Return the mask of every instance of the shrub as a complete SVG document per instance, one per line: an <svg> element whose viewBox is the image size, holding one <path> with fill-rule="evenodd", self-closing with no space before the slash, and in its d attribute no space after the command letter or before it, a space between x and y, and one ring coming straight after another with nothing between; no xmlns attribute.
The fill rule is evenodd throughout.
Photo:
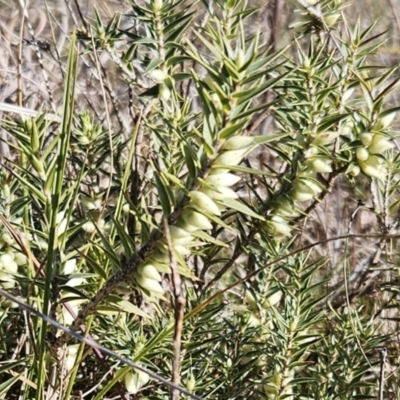
<svg viewBox="0 0 400 400"><path fill-rule="evenodd" d="M52 56L59 63L64 89L63 97L53 87L55 82L46 79L48 104L34 113L19 106L2 119L3 141L10 149L3 161L0 182L1 229L0 244L0 278L2 288L51 318L93 337L100 344L206 399L282 399L377 398L379 368L387 347L389 365L395 369L398 295L396 259L397 196L399 163L393 126L398 107L393 106L391 95L397 86L396 67L378 66L375 55L384 41L374 26L349 25L344 18L340 0L298 1L292 26L293 38L285 45L276 40L270 43L252 25L263 10L238 0L189 4L176 0L150 0L108 17L96 8L92 18L83 18L69 38L69 54L53 52L48 41L24 40L35 50L45 74ZM170 389L143 371L136 371L87 347L34 314L27 314L14 302L2 298L2 396L40 399L45 394L61 399L86 393L93 399L125 397L167 398ZM385 398L395 398L397 371L388 377ZM371 223L360 226L360 217L373 216ZM172 398L177 399L180 391L172 388Z"/></svg>

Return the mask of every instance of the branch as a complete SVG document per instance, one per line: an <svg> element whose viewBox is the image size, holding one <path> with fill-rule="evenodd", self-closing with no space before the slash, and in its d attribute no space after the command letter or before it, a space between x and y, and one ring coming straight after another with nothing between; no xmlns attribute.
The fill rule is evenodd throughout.
<svg viewBox="0 0 400 400"><path fill-rule="evenodd" d="M285 260L293 256L303 252L311 249L316 246L334 241L341 240L347 240L353 238L381 238L385 240L396 238L400 238L400 234L390 234L386 235L380 234L348 234L339 236L325 239L307 245L301 248L295 250L268 263L262 267L254 271L211 296L206 300L193 309L187 314L185 316L184 320L185 320L196 314L200 309L202 309L224 294L240 284L244 283L263 271L277 263Z"/></svg>

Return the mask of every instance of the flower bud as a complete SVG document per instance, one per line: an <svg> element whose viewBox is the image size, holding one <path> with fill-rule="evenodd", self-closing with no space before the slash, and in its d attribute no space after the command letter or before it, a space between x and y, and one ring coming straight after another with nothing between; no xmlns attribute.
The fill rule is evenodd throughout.
<svg viewBox="0 0 400 400"><path fill-rule="evenodd" d="M77 356L78 351L80 346L80 344L75 344L73 345L68 345L66 354L67 352L66 368L69 373L73 368L75 364Z"/></svg>
<svg viewBox="0 0 400 400"><path fill-rule="evenodd" d="M316 156L318 157L313 157L305 161L305 164L308 168L317 173L328 173L332 172L332 166L331 168L332 161L328 157Z"/></svg>
<svg viewBox="0 0 400 400"><path fill-rule="evenodd" d="M9 253L5 253L0 256L0 263L4 266L12 262L14 262L14 258Z"/></svg>
<svg viewBox="0 0 400 400"><path fill-rule="evenodd" d="M190 225L194 226L201 230L208 230L212 229L212 225L208 218L204 215L200 213L190 210L186 211L186 209L183 214L183 217L184 221Z"/></svg>
<svg viewBox="0 0 400 400"><path fill-rule="evenodd" d="M4 264L4 261L2 261L3 267L3 271L5 271L12 275L15 275L18 271L18 266L15 261L12 260Z"/></svg>
<svg viewBox="0 0 400 400"><path fill-rule="evenodd" d="M57 237L59 237L63 234L64 234L67 228L67 219L65 218L59 222L57 227L56 228L56 233Z"/></svg>
<svg viewBox="0 0 400 400"><path fill-rule="evenodd" d="M15 281L11 275L3 270L1 271L0 272L0 286L5 289L11 289L15 287Z"/></svg>
<svg viewBox="0 0 400 400"><path fill-rule="evenodd" d="M159 12L161 9L163 5L163 0L152 0L152 7L154 12Z"/></svg>
<svg viewBox="0 0 400 400"><path fill-rule="evenodd" d="M199 230L199 228L186 222L183 218L180 218L178 221L177 225L180 229L184 230L190 234ZM179 244L181 244L180 242Z"/></svg>
<svg viewBox="0 0 400 400"><path fill-rule="evenodd" d="M167 251L162 242L159 242L156 246L154 250L150 253L149 258L159 263L169 263L169 256ZM155 265L152 263L151 263L151 264Z"/></svg>
<svg viewBox="0 0 400 400"><path fill-rule="evenodd" d="M196 386L196 381L194 376L192 372L190 372L189 377L186 384L187 389L191 392L193 392Z"/></svg>
<svg viewBox="0 0 400 400"><path fill-rule="evenodd" d="M355 177L361 172L361 170L359 166L354 164L351 164L348 169L347 173L352 176Z"/></svg>
<svg viewBox="0 0 400 400"><path fill-rule="evenodd" d="M367 160L359 162L359 165L364 174L368 176L373 177L384 180L386 178L387 172L386 168L381 164L380 160L373 156L370 156Z"/></svg>
<svg viewBox="0 0 400 400"><path fill-rule="evenodd" d="M86 232L90 234L95 232L96 230L96 228L93 222L91 221L87 221L82 225L82 229Z"/></svg>
<svg viewBox="0 0 400 400"><path fill-rule="evenodd" d="M364 161L368 159L369 155L369 154L368 150L364 147L361 146L356 149L356 158L361 161Z"/></svg>
<svg viewBox="0 0 400 400"><path fill-rule="evenodd" d="M315 195L321 193L322 189L319 185L308 179L304 178L296 178L293 182L292 190L291 195L293 199L301 202L306 201L312 199Z"/></svg>
<svg viewBox="0 0 400 400"><path fill-rule="evenodd" d="M20 307L19 304L16 303L9 300L4 299L4 301L0 303L0 307L3 309L12 309ZM20 300L22 300L21 297Z"/></svg>
<svg viewBox="0 0 400 400"><path fill-rule="evenodd" d="M228 199L236 199L239 197L235 191L229 188L222 186L215 190L204 188L202 191L214 200L223 200L221 201Z"/></svg>
<svg viewBox="0 0 400 400"><path fill-rule="evenodd" d="M170 228L171 237L174 245L186 245L190 244L193 240L193 238L191 234L187 231L179 227L172 225L168 228Z"/></svg>
<svg viewBox="0 0 400 400"><path fill-rule="evenodd" d="M338 20L340 16L340 13L335 13L333 14L329 14L331 15L324 16L324 20L327 26L331 28L331 27L335 25L335 24Z"/></svg>
<svg viewBox="0 0 400 400"><path fill-rule="evenodd" d="M216 203L208 196L204 193L199 191L190 191L189 195L193 201L191 202L197 206L199 211L203 211L203 212L219 216L221 215L221 212L218 207Z"/></svg>
<svg viewBox="0 0 400 400"><path fill-rule="evenodd" d="M242 160L248 151L248 150L249 149L246 148L242 149L226 151L225 151L214 160L213 164L217 165L226 166L235 166L241 163Z"/></svg>
<svg viewBox="0 0 400 400"><path fill-rule="evenodd" d="M78 141L81 145L86 146L90 144L91 142L90 138L87 137L80 134L76 134L76 137Z"/></svg>
<svg viewBox="0 0 400 400"><path fill-rule="evenodd" d="M346 136L350 134L353 130L353 125L347 124L343 126L342 126L340 131L340 135Z"/></svg>
<svg viewBox="0 0 400 400"><path fill-rule="evenodd" d="M163 70L157 69L153 69L148 75L151 79L157 83L161 83L169 76L162 71Z"/></svg>
<svg viewBox="0 0 400 400"><path fill-rule="evenodd" d="M122 207L122 212L125 214L129 214L129 212L131 209L130 205L128 204L130 203L125 203Z"/></svg>
<svg viewBox="0 0 400 400"><path fill-rule="evenodd" d="M282 291L278 290L277 291L269 296L262 304L262 308L266 309L272 307L277 304L281 300L282 296Z"/></svg>
<svg viewBox="0 0 400 400"><path fill-rule="evenodd" d="M371 144L372 140L374 135L372 133L368 132L360 135L360 139L363 145L367 147Z"/></svg>
<svg viewBox="0 0 400 400"><path fill-rule="evenodd" d="M68 275L69 275L75 272L77 263L77 259L73 258L72 258L70 259L69 259L64 262L62 270L63 274Z"/></svg>
<svg viewBox="0 0 400 400"><path fill-rule="evenodd" d="M275 235L276 237L280 237L289 236L291 232L292 229L288 224L285 219L277 215L274 215L268 223L268 230L271 235Z"/></svg>
<svg viewBox="0 0 400 400"><path fill-rule="evenodd" d="M310 190L306 189L306 190L300 189L292 189L290 193L292 199L299 202L304 202L313 199L314 195L314 193Z"/></svg>
<svg viewBox="0 0 400 400"><path fill-rule="evenodd" d="M125 384L126 389L129 394L136 394L140 388L139 384L138 383L138 379L137 375L133 372L132 371L128 371L124 376Z"/></svg>
<svg viewBox="0 0 400 400"><path fill-rule="evenodd" d="M274 206L274 213L275 215L279 215L283 217L293 217L298 215L299 213L295 210L293 202L283 196L279 196L276 201L276 203Z"/></svg>
<svg viewBox="0 0 400 400"><path fill-rule="evenodd" d="M18 266L22 266L27 264L28 260L26 256L22 253L18 252L14 254L14 260Z"/></svg>
<svg viewBox="0 0 400 400"><path fill-rule="evenodd" d="M208 184L218 187L222 186L229 187L234 185L240 181L241 177L238 176L231 173L220 173L222 174L213 175L209 175L205 178L205 182Z"/></svg>
<svg viewBox="0 0 400 400"><path fill-rule="evenodd" d="M14 240L12 236L11 235L7 233L3 233L1 236L1 240L8 245L10 245L14 244Z"/></svg>
<svg viewBox="0 0 400 400"><path fill-rule="evenodd" d="M167 101L168 101L171 96L171 91L166 84L162 83L159 87L159 96L162 100Z"/></svg>
<svg viewBox="0 0 400 400"><path fill-rule="evenodd" d="M141 275L137 275L139 276L136 276L136 282L144 289L145 289L151 293L164 295L164 291L160 284L160 283L155 280L147 278Z"/></svg>
<svg viewBox="0 0 400 400"><path fill-rule="evenodd" d="M185 257L190 255L191 253L190 249L184 246L180 245L175 245L174 247L174 251L180 255L181 257Z"/></svg>
<svg viewBox="0 0 400 400"><path fill-rule="evenodd" d="M373 136L371 144L368 148L369 153L374 154L382 154L386 151L394 147L394 144L386 137L385 136L377 134Z"/></svg>
<svg viewBox="0 0 400 400"><path fill-rule="evenodd" d="M146 372L139 370L136 371L136 372L138 376L138 381L142 386L146 385L149 381L150 377Z"/></svg>
<svg viewBox="0 0 400 400"><path fill-rule="evenodd" d="M138 270L138 273L142 276L146 278L154 280L158 282L161 282L162 278L160 274L156 268L153 265L149 264L145 264L147 265L140 266Z"/></svg>

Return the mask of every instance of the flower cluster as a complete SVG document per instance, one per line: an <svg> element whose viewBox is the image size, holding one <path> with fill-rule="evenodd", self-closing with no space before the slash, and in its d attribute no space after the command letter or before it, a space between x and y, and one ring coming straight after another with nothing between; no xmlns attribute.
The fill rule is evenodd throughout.
<svg viewBox="0 0 400 400"><path fill-rule="evenodd" d="M150 379L149 375L145 372L138 370L134 370L136 371L128 371L125 375L125 385L127 390L129 394L135 394L139 391L141 387L146 385Z"/></svg>
<svg viewBox="0 0 400 400"><path fill-rule="evenodd" d="M378 157L388 150L394 147L394 145L387 136L377 133L367 132L360 135L360 139L362 146L357 147L355 154L358 165L364 174L370 177L385 179L387 172L384 158Z"/></svg>
<svg viewBox="0 0 400 400"><path fill-rule="evenodd" d="M329 131L317 134L311 143L311 147L306 151L304 157L303 169L292 182L289 195L280 195L276 200L268 223L269 233L277 237L289 236L292 229L287 219L298 215L296 208L296 202L304 202L312 199L317 195L322 192L323 187L316 177L318 173L332 173L332 159L328 157L326 153L321 151L321 147L329 145L341 134L348 134L351 130L351 126L345 126L341 132L337 132ZM360 144L355 150L354 154L355 162L351 162L346 172L352 176L357 176L361 171L367 176L385 180L387 173L386 162L383 156L386 151L391 149L395 146L388 136L380 131L375 131L375 129L381 130L386 128L392 121L395 115L394 111L382 114L373 128L373 132L366 132L361 134L358 139Z"/></svg>
<svg viewBox="0 0 400 400"><path fill-rule="evenodd" d="M319 147L329 145L339 136L339 132L327 131L318 134L314 137L311 143L311 147L305 152L305 158L302 170L291 183L291 189L288 195L281 195L277 198L273 207L273 211L268 222L269 233L277 237L289 236L292 229L287 219L297 216L296 203L308 201L312 199L317 195L322 192L323 187L316 177L317 173L328 173L332 172L332 160L322 153Z"/></svg>
<svg viewBox="0 0 400 400"><path fill-rule="evenodd" d="M69 259L63 263L62 271L63 275L69 276L70 275L76 274L76 269L77 259ZM72 325L74 318L64 304L61 311L61 323L67 326ZM79 308L80 305L86 301L80 298L70 299L67 303L75 314L78 314ZM69 280L66 282L66 286L72 287L76 287L86 282L84 278L76 277L71 276ZM69 296L68 290L62 291L61 292L62 297L66 297Z"/></svg>
<svg viewBox="0 0 400 400"><path fill-rule="evenodd" d="M204 237L205 232L213 228L212 221L215 217L219 217L225 208L224 201L238 198L237 193L230 187L238 183L241 178L229 172L230 167L238 165L251 147L254 140L250 137L232 137L222 144L220 153L212 163L210 173L201 181L201 185L198 189L189 192L190 201L184 209L176 223L170 226L170 230L173 246L173 253L178 262L183 267L178 271L184 275L188 275L188 270L185 271L184 257L190 254L190 248L199 245L199 237ZM157 244L155 248L149 255L145 263L138 269L135 278L140 287L148 291L157 298L164 293L160 284L161 278L160 273L170 273L168 248L165 238Z"/></svg>
<svg viewBox="0 0 400 400"><path fill-rule="evenodd" d="M18 272L18 268L27 265L27 257L22 253L14 248L15 242L11 235L5 232L0 237L0 286L5 289L11 289L15 287L16 281L16 275Z"/></svg>

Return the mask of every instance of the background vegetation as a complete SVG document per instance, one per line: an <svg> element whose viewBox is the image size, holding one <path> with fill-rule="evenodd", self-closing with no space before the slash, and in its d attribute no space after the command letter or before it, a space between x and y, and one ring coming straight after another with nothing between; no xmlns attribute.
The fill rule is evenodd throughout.
<svg viewBox="0 0 400 400"><path fill-rule="evenodd" d="M397 1L352 3L337 0L203 1L156 0L129 2L38 1L29 5L22 2L0 2L1 61L0 280L1 289L0 394L5 399L159 399L170 398L245 399L399 399L398 370L399 273L398 266L399 182L397 60L400 21ZM88 346L54 326L24 304L79 332L115 353L115 357ZM140 371L120 361L123 356L147 369Z"/></svg>

